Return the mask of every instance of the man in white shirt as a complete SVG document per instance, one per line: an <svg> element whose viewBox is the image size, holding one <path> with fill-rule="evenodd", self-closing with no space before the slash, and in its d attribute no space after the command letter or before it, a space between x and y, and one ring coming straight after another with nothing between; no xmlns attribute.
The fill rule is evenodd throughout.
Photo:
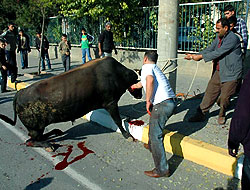
<svg viewBox="0 0 250 190"><path fill-rule="evenodd" d="M150 116L149 127L149 143L144 145L144 147L150 150L154 159L155 167L152 171L144 171L145 175L152 177L167 177L170 175L169 166L167 162L166 157L163 141L163 130L167 121L173 113L176 106L176 98L175 94L172 89L168 80L164 74L159 68L156 64L158 57L157 52L152 50L146 52L144 56L142 69L141 74L141 82L138 83L131 86L132 89L139 88L143 88L146 94L146 107L147 111Z"/></svg>

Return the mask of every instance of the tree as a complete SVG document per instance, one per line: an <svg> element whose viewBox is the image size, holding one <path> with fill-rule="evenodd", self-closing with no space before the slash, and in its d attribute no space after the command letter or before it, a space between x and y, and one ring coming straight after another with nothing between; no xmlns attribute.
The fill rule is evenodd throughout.
<svg viewBox="0 0 250 190"><path fill-rule="evenodd" d="M58 1L61 5L60 8L61 9L60 13L62 13L65 17L69 17L69 16L77 18L82 18L80 17L89 16L94 20L98 20L101 16L105 21L109 21L113 24L114 32L114 36L117 41L122 41L129 36L133 27L136 23L140 22L141 18L143 15L143 10L139 8L141 1L139 0L126 0L121 1L113 0L71 0L66 1L62 0Z"/></svg>

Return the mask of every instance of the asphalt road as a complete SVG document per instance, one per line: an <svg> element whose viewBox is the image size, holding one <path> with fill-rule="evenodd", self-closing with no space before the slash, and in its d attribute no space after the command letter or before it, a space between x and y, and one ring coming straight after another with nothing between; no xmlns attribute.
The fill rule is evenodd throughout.
<svg viewBox="0 0 250 190"><path fill-rule="evenodd" d="M73 125L69 122L50 125L46 128L46 132L58 127L65 132L64 136L53 139L54 143L61 145L56 152L47 152L42 148L35 148L27 147L23 144L28 138L26 129L18 119L16 127L11 126L0 120L0 148L1 152L0 161L0 190L14 190L27 189L25 190L54 189L66 190L73 189L91 189L96 190L100 189L107 190L119 189L124 190L132 189L141 190L165 189L176 190L223 189L238 189L239 181L230 177L170 154L167 155L172 175L168 178L162 178L156 179L145 176L142 172L154 168L152 157L149 151L143 148L142 143L127 142L121 135L94 123L91 123L82 119L78 119ZM0 112L13 119L12 98L16 92L10 92L8 93L0 94Z"/></svg>

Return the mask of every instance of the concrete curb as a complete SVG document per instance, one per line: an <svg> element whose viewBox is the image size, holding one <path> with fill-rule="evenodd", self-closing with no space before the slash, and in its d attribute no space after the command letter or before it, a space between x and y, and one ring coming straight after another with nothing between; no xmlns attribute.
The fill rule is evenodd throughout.
<svg viewBox="0 0 250 190"><path fill-rule="evenodd" d="M222 148L203 142L203 141L191 139L190 137L167 130L165 131L164 144L166 151L182 157L193 162L204 166L227 175L232 176L239 172L235 170L237 163L237 159L232 157L228 155L227 149ZM99 109L90 112L81 118L87 119L86 120L95 122L105 127L117 132L121 132L120 131L117 126L112 119L107 111L103 109ZM121 117L123 118L123 127L130 132L133 137L144 143L148 143L148 135L149 125L142 125L140 126L128 123L125 118ZM21 82L16 84L17 90L25 88L31 84ZM8 79L8 87L15 89L15 84L10 82Z"/></svg>

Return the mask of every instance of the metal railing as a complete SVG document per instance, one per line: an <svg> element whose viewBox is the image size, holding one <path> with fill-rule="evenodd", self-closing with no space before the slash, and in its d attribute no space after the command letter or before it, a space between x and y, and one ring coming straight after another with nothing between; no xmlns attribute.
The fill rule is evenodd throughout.
<svg viewBox="0 0 250 190"><path fill-rule="evenodd" d="M219 18L223 16L223 10L226 5L231 4L235 7L237 16L241 17L246 20L248 13L248 8L246 4L248 0L231 0L227 1L217 1L197 3L190 3L180 4L179 17L178 47L179 51L199 51L209 45L215 37L214 25ZM99 18L99 22L93 21L90 18L86 17L79 19L57 17L51 18L48 26L46 35L51 43L60 43L62 33L67 33L68 37L72 44L80 45L80 40L81 28L84 27L86 31L95 37L93 44L97 45L98 37L100 33L104 28L104 18ZM157 49L157 37L158 15L158 6L152 7L142 8L143 14L144 15L140 23L133 26L133 32L122 41L116 43L117 46L129 48L146 48Z"/></svg>

